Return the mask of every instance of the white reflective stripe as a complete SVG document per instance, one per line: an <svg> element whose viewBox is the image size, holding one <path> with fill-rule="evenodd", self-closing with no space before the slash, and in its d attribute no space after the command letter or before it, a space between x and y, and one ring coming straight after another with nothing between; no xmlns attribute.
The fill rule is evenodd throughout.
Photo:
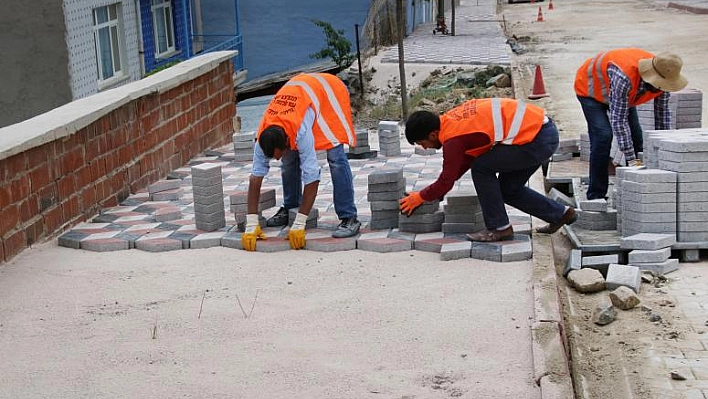
<svg viewBox="0 0 708 399"><path fill-rule="evenodd" d="M340 144L339 140L335 136L326 122L321 116L319 99L318 99L313 90L307 83L300 81L288 81L285 86L297 86L303 88L310 98L313 104L315 110L316 116L316 122L320 127L328 141L334 146L336 146Z"/></svg>
<svg viewBox="0 0 708 399"><path fill-rule="evenodd" d="M327 81L320 75L311 75L314 77L321 83L326 93L327 97L335 112L341 124L344 128L347 134L349 144L350 143L354 143L354 133L351 129L341 104L335 94L333 89Z"/></svg>
<svg viewBox="0 0 708 399"><path fill-rule="evenodd" d="M522 101L518 101L517 108L508 133L506 139L501 142L504 144L512 144L513 140L517 136L521 126L525 114L526 108L526 104Z"/></svg>
<svg viewBox="0 0 708 399"><path fill-rule="evenodd" d="M609 97L608 92L602 73L602 64L603 60L606 55L606 52L603 52L594 57L590 62L587 69L588 81L588 97L594 97L595 93L594 85L593 72L593 65L597 77L601 85L601 94L603 98L603 102L607 102Z"/></svg>
<svg viewBox="0 0 708 399"><path fill-rule="evenodd" d="M503 121L501 107L501 98L492 98L491 102L493 122L495 139L494 138L494 143L501 141L504 137Z"/></svg>

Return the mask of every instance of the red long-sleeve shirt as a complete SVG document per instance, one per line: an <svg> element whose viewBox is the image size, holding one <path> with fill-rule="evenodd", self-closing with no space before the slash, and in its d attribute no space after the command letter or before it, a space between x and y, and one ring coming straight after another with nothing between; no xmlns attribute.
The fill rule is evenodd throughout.
<svg viewBox="0 0 708 399"><path fill-rule="evenodd" d="M490 139L487 134L477 132L456 136L445 141L442 147L443 159L442 170L437 180L422 190L420 194L423 200L430 201L437 199L442 199L454 186L455 182L465 174L470 168L475 158L465 153L466 151L483 146L488 144Z"/></svg>

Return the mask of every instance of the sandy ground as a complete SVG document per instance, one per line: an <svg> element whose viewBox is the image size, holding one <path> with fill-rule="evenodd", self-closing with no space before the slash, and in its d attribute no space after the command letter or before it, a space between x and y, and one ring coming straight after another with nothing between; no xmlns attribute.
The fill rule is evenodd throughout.
<svg viewBox="0 0 708 399"><path fill-rule="evenodd" d="M62 248L50 243L27 250L0 269L0 398L119 398L202 398L493 398L497 397L540 398L532 376L529 326L533 317L529 262L502 264L470 260L440 262L437 254L414 251L390 254L355 251L333 254L302 251L286 254L263 254L220 248L152 254L136 250L102 254Z"/></svg>

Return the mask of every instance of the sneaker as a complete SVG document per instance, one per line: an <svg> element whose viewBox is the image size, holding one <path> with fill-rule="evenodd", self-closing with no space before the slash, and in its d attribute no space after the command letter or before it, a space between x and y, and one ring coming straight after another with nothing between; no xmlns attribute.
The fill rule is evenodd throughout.
<svg viewBox="0 0 708 399"><path fill-rule="evenodd" d="M287 226L289 219L289 211L283 207L281 207L276 214L271 217L267 219L266 224L269 227Z"/></svg>
<svg viewBox="0 0 708 399"><path fill-rule="evenodd" d="M357 235L361 227L361 223L355 218L346 218L342 219L336 230L333 232L332 237L337 238L344 238L351 237Z"/></svg>

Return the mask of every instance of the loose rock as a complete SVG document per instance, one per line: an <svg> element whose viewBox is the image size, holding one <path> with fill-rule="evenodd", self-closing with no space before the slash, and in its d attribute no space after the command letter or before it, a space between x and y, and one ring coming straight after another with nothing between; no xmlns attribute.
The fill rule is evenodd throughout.
<svg viewBox="0 0 708 399"><path fill-rule="evenodd" d="M616 289L610 293L610 299L613 305L618 308L622 310L628 310L633 308L639 304L640 300L633 290L625 286L621 286Z"/></svg>

